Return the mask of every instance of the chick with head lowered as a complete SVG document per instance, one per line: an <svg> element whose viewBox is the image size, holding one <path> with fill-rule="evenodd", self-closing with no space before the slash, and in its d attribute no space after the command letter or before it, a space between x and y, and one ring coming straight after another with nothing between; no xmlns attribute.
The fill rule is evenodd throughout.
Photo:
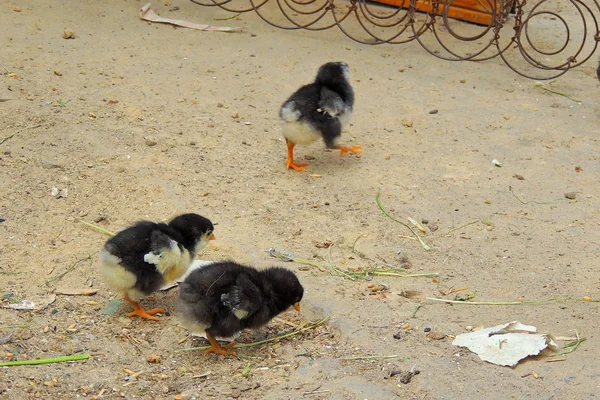
<svg viewBox="0 0 600 400"><path fill-rule="evenodd" d="M341 62L330 62L321 66L313 83L303 86L290 96L282 105L279 112L279 119L283 134L287 144L288 156L286 163L287 168L302 172L307 171L303 167L309 163L295 163L293 157L293 150L296 144L308 145L321 137L327 148L339 149L341 158L346 152L355 153L362 152L361 146L357 145L347 147L339 143L343 129L349 124L354 106L354 92L350 83L348 64Z"/></svg>
<svg viewBox="0 0 600 400"><path fill-rule="evenodd" d="M235 340L222 348L214 337L231 337L246 328L257 328L266 324L277 315L292 306L299 312L304 290L294 273L284 268L274 267L260 270L228 261L221 261L193 271L180 285L180 293L176 309L183 326L193 333L204 334L212 346L204 352L205 355L212 352L222 355L236 355L234 351L228 350L236 344Z"/></svg>
<svg viewBox="0 0 600 400"><path fill-rule="evenodd" d="M190 213L177 216L167 224L141 221L119 232L108 240L100 253L100 272L108 286L114 290L123 293L124 300L135 309L128 316L136 316L156 321L162 321L153 314L165 312L162 308L146 310L137 302L142 297L156 291L165 284L174 281L184 275L198 252L214 237L213 233L214 227L210 220L194 213Z"/></svg>

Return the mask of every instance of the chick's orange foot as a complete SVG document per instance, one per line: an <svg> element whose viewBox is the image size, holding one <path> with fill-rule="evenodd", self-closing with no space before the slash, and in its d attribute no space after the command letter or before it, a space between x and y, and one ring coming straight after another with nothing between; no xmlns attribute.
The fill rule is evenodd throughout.
<svg viewBox="0 0 600 400"><path fill-rule="evenodd" d="M127 314L129 317L138 316L142 318L151 320L156 321L163 321L165 320L154 316L154 314L160 313L164 313L165 310L161 308L157 308L149 310L145 310L139 303L131 299L127 293L124 293L123 297L125 301L133 307L135 310Z"/></svg>
<svg viewBox="0 0 600 400"><path fill-rule="evenodd" d="M295 171L302 172L306 172L306 169L302 167L309 165L310 164L305 162L301 163L294 163L294 161L290 159L288 159L285 165L289 169L294 169Z"/></svg>
<svg viewBox="0 0 600 400"><path fill-rule="evenodd" d="M342 145L338 145L336 148L340 150L340 157L343 157L345 153L349 152L352 153L359 153L363 152L360 145L356 145L348 147Z"/></svg>
<svg viewBox="0 0 600 400"><path fill-rule="evenodd" d="M138 316L142 318L151 320L156 321L164 321L164 319L155 316L153 315L159 313L163 313L166 311L165 310L161 308L157 308L149 310L146 310L142 308L142 307L138 305L133 312L128 313L128 317Z"/></svg>
<svg viewBox="0 0 600 400"><path fill-rule="evenodd" d="M204 351L204 355L209 355L207 354L214 353L219 355L230 356L235 356L236 352L228 349L236 345L236 342L234 341L225 346L221 347L215 339L207 332L206 333L207 338L212 346Z"/></svg>
<svg viewBox="0 0 600 400"><path fill-rule="evenodd" d="M301 168L310 164L307 163L294 163L293 158L293 150L295 145L296 144L290 141L287 141L288 157L287 161L286 162L286 167L289 169L293 169L300 172L306 172L306 170L307 169Z"/></svg>

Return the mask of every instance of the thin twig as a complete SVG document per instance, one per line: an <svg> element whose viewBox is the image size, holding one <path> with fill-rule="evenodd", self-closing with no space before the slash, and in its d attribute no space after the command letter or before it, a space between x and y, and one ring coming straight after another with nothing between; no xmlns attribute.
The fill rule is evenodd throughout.
<svg viewBox="0 0 600 400"><path fill-rule="evenodd" d="M0 141L0 145L1 145L5 142L13 137L19 133L25 130L38 128L42 126L42 124L38 124L38 125L29 126L18 130L10 135L6 137Z"/></svg>
<svg viewBox="0 0 600 400"><path fill-rule="evenodd" d="M582 101L575 98L570 95L563 92L558 91L547 86L540 82L536 81L534 86L540 87L545 90L550 92L556 94L563 96L575 102L579 103L583 102Z"/></svg>
<svg viewBox="0 0 600 400"><path fill-rule="evenodd" d="M509 190L512 194L520 203L524 204L528 204L532 203L541 205L550 204L554 203L555 202L563 200L564 199L557 199L545 202L540 202L532 200L526 202L520 199L514 192L512 186L509 186Z"/></svg>
<svg viewBox="0 0 600 400"><path fill-rule="evenodd" d="M403 222L399 220L398 220L389 214L383 207L381 203L379 198L380 196L380 190L379 188L375 199L377 204L384 215L385 215L394 221L401 224L410 230L414 236L418 239L422 246L425 250L430 250L431 248L432 247L428 246L414 230L413 228Z"/></svg>
<svg viewBox="0 0 600 400"><path fill-rule="evenodd" d="M242 376L244 376L248 375L251 371L252 367L257 363L253 362L247 365L242 372Z"/></svg>
<svg viewBox="0 0 600 400"><path fill-rule="evenodd" d="M415 318L416 316L416 314L423 305L422 303L418 303L416 307L411 316L411 318Z"/></svg>
<svg viewBox="0 0 600 400"><path fill-rule="evenodd" d="M214 18L214 20L218 21L222 21L234 19L240 16L241 14L242 13L238 13L234 15L229 17L221 18Z"/></svg>
<svg viewBox="0 0 600 400"><path fill-rule="evenodd" d="M578 348L580 344L586 340L586 338L581 338L577 330L575 330L575 332L577 339L576 341L568 343L563 346L563 349L567 349L569 350L559 353L558 353L553 356L560 356L572 353L574 351Z"/></svg>
<svg viewBox="0 0 600 400"><path fill-rule="evenodd" d="M274 342L284 338L290 337L315 328L323 324L331 318L329 315L314 324L283 335L268 339L256 342L250 343L240 343L236 344L236 347L252 347L267 343ZM212 346L201 346L197 347L187 348L176 350L176 352L185 351L202 350L210 348Z"/></svg>
<svg viewBox="0 0 600 400"><path fill-rule="evenodd" d="M90 262L90 267L92 263L92 256L88 254L88 257L81 259L77 260L74 264L61 274L53 278L46 281L44 285L49 286L51 282L57 281L61 279L66 275L74 270L77 265L84 261L89 260Z"/></svg>
<svg viewBox="0 0 600 400"><path fill-rule="evenodd" d="M360 240L362 238L367 236L367 234L362 234L358 236L353 243L352 247L350 249L351 252L357 255L361 258L366 260L373 261L375 261L368 257L362 252L358 250L356 250L356 245L359 239Z"/></svg>
<svg viewBox="0 0 600 400"><path fill-rule="evenodd" d="M6 326L0 325L0 329L24 329L29 327L29 325L10 325Z"/></svg>
<svg viewBox="0 0 600 400"><path fill-rule="evenodd" d="M305 392L303 393L303 397L314 395L322 394L332 392L329 390L314 390L316 391Z"/></svg>
<svg viewBox="0 0 600 400"><path fill-rule="evenodd" d="M276 252L274 249L270 249L268 252L271 256L279 259L285 262L293 262L305 265L313 266L317 268L322 272L325 272L326 270L324 267L319 264L315 263L312 262L304 259L292 257L291 255L288 255Z"/></svg>
<svg viewBox="0 0 600 400"><path fill-rule="evenodd" d="M328 261L331 268L335 271L341 274L345 277L353 281L357 279L349 273L349 272L334 265L331 258L331 250L335 243L331 243L328 248Z"/></svg>
<svg viewBox="0 0 600 400"><path fill-rule="evenodd" d="M408 278L415 278L419 277L432 278L439 277L439 273L427 273L407 274L403 274L378 270L374 270L372 271L367 271L359 273L360 274L369 274L381 276L390 276Z"/></svg>
<svg viewBox="0 0 600 400"><path fill-rule="evenodd" d="M83 220L79 220L81 223L94 229L109 236L113 236L116 234L112 232L105 229L101 227L87 222Z"/></svg>
<svg viewBox="0 0 600 400"><path fill-rule="evenodd" d="M43 364L63 362L83 360L88 358L91 356L88 354L76 354L68 356L64 356L53 358L27 360L13 361L0 363L0 367L9 366L32 365L38 365Z"/></svg>
<svg viewBox="0 0 600 400"><path fill-rule="evenodd" d="M396 358L399 356L397 355L377 355L375 356L365 356L347 357L339 358L339 360L349 361L354 360L359 360L380 359L385 359Z"/></svg>
<svg viewBox="0 0 600 400"><path fill-rule="evenodd" d="M516 305L539 304L554 302L581 301L584 302L600 302L600 300L587 300L583 299L563 298L554 298L538 300L530 301L502 301L498 302L470 301L450 300L437 298L433 298L427 297L427 300L440 302L454 304L482 305Z"/></svg>
<svg viewBox="0 0 600 400"><path fill-rule="evenodd" d="M476 223L481 222L481 220L476 220L471 222L470 222L460 226L452 229L445 234L444 236L448 237L452 233L465 227L472 225Z"/></svg>

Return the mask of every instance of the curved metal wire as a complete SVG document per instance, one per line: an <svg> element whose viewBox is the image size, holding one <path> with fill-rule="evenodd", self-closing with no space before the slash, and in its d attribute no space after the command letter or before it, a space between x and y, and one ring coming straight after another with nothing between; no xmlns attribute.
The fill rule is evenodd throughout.
<svg viewBox="0 0 600 400"><path fill-rule="evenodd" d="M459 1L451 0L379 0L402 4L404 8L373 3L368 0L190 0L197 5L220 8L230 12L241 13L254 11L265 22L280 29L321 31L337 26L344 35L357 42L370 45L387 44L400 44L416 41L429 53L441 59L452 61L484 61L499 57L508 67L521 76L533 79L554 79L588 60L596 51L600 37L599 23L600 9L599 0L559 0L558 8L555 0L478 0L479 11L488 15L487 21L477 26L453 19L451 11ZM555 36L562 34L556 45L550 48L547 39L550 34ZM272 8L268 6L268 2L275 3Z"/></svg>

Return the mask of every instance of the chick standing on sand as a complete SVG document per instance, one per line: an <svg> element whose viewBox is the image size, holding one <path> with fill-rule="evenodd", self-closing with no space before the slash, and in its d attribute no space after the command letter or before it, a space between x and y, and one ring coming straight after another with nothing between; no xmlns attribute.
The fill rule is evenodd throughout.
<svg viewBox="0 0 600 400"><path fill-rule="evenodd" d="M350 122L354 104L354 93L350 84L348 64L341 62L329 62L320 67L314 82L301 87L284 102L279 112L279 119L282 129L283 135L286 140L288 152L286 167L298 171L305 172L304 167L309 163L295 163L293 159L293 149L296 144L308 145L321 137L328 149L340 149L340 158L347 152L354 153L362 152L361 146L357 145L348 147L340 144L341 132Z"/></svg>

